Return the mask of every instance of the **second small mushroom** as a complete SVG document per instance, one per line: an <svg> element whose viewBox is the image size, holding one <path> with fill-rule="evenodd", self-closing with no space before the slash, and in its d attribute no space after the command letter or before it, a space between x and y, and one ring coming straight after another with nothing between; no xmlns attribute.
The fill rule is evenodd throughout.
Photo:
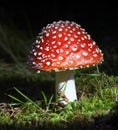
<svg viewBox="0 0 118 130"><path fill-rule="evenodd" d="M54 70L56 73L56 80L55 91L56 98L60 99L59 100L59 103L67 104L68 102L72 102L77 99L77 95L75 83L74 74L73 70L85 67L93 66L96 64L102 63L103 59L103 55L101 50L99 48L95 41L91 39L91 37L81 26L74 22L66 21L60 21L56 22L51 23L53 24L49 24L44 28L43 28L41 33L37 36L36 40L33 45L29 58L30 65L32 68L38 72L43 71L50 71Z"/></svg>

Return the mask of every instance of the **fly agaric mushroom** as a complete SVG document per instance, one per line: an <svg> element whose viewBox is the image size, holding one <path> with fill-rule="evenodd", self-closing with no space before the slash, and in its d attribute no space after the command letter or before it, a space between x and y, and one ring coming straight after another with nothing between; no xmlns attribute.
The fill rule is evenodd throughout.
<svg viewBox="0 0 118 130"><path fill-rule="evenodd" d="M61 103L66 104L69 102L74 102L72 101L77 100L77 96L73 70L76 69L86 67L93 66L96 64L102 63L103 59L103 55L101 51L94 41L92 40L90 36L81 26L74 22L66 21L60 21L56 22L51 23L53 24L49 24L44 28L43 28L41 33L37 36L36 40L33 45L29 58L30 66L35 70L38 72L43 71L50 71L54 70L56 73L56 86L55 91L56 89L56 95Z"/></svg>

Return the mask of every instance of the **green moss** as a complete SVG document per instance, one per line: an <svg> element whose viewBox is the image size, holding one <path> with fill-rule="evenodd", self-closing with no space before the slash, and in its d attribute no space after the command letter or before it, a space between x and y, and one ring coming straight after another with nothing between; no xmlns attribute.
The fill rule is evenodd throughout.
<svg viewBox="0 0 118 130"><path fill-rule="evenodd" d="M55 128L64 129L71 129L75 130L79 127L80 129L92 129L96 127L97 128L98 127L94 124L96 123L96 118L105 117L112 121L114 113L118 114L117 111L118 85L118 77L116 76L109 76L102 72L100 76L93 76L89 75L76 77L77 88L79 88L77 90L79 94L78 99L79 97L79 102L73 102L64 107L59 106L56 102L51 99L49 101L50 95L48 90L48 93L42 93L46 96L40 96L40 100L32 100L29 93L26 93L21 89L13 93L11 93L13 97L14 96L18 95L15 97L19 99L24 102L23 103L18 101L18 100L13 101L12 97L12 103L9 103L3 110L3 106L2 108L0 122L1 126L5 125L10 127L17 126L22 128L23 130L28 124L28 129L34 128L36 129L40 128L41 129L46 129L50 128L55 129ZM34 83L39 82L39 78L36 77L32 75L31 77L25 77L22 79L28 82L24 82L24 86L25 85L32 83L32 80L25 80L32 77L35 81ZM16 80L17 84L19 84L20 80ZM42 94L40 90L39 95ZM6 80L2 78L2 76L1 75L2 80ZM10 76L8 76L8 77L10 81ZM12 110L8 111L8 108ZM17 78L19 79L21 75ZM36 93L33 94L36 96ZM45 79L44 82L46 82ZM12 80L12 75L11 78ZM103 122L105 121L104 119Z"/></svg>

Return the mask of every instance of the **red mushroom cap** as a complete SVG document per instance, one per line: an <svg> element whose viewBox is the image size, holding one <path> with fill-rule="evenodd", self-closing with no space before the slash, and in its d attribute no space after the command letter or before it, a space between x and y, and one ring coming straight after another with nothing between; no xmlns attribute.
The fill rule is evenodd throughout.
<svg viewBox="0 0 118 130"><path fill-rule="evenodd" d="M37 37L35 42L30 53L29 59L31 67L36 70L39 71L43 70L46 71L56 70L75 69L84 67L88 67L102 62L103 60L103 55L101 51L94 41L91 38L83 28L79 25L74 22L64 21L59 21L57 22L53 22L52 24L48 24Z"/></svg>

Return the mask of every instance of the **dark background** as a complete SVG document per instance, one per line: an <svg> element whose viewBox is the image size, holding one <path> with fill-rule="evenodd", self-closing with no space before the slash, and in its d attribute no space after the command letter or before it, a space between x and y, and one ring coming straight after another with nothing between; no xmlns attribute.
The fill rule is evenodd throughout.
<svg viewBox="0 0 118 130"><path fill-rule="evenodd" d="M12 1L0 0L0 22L10 26L11 23L18 27L21 30L26 32L30 30L34 36L45 26L49 23L51 23L54 21L63 20L67 20L74 21L81 25L92 37L101 47L110 47L117 46L118 40L117 41L118 33L118 15L117 6L115 6L115 3L111 3L111 1L97 1L89 2L91 1L69 0L65 0L61 1L57 0L48 0L30 1Z"/></svg>

